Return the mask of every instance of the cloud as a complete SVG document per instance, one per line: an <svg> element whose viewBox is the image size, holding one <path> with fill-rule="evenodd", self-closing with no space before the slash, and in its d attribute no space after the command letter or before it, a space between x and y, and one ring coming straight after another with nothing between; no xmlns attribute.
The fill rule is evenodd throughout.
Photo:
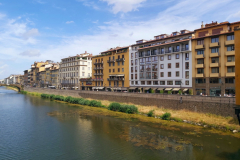
<svg viewBox="0 0 240 160"><path fill-rule="evenodd" d="M93 21L91 22L96 24L100 21L99 20L95 20L97 21Z"/></svg>
<svg viewBox="0 0 240 160"><path fill-rule="evenodd" d="M38 29L34 28L30 30L29 30L22 34L22 37L25 39L30 39L28 38L33 37L39 35Z"/></svg>
<svg viewBox="0 0 240 160"><path fill-rule="evenodd" d="M28 50L26 51L25 51L19 54L20 55L30 57L39 57L40 55L40 51L38 50Z"/></svg>
<svg viewBox="0 0 240 160"><path fill-rule="evenodd" d="M131 11L135 11L140 7L142 7L142 3L146 1L147 0L102 0L100 1L107 2L109 6L113 6L112 7L111 11L115 14L119 13L120 12L126 13Z"/></svg>
<svg viewBox="0 0 240 160"><path fill-rule="evenodd" d="M4 19L3 18L7 16L5 14L1 14L0 12L0 19Z"/></svg>
<svg viewBox="0 0 240 160"><path fill-rule="evenodd" d="M67 21L66 24L70 24L75 22L74 21Z"/></svg>
<svg viewBox="0 0 240 160"><path fill-rule="evenodd" d="M41 0L36 0L34 1L40 4L44 4L47 3Z"/></svg>
<svg viewBox="0 0 240 160"><path fill-rule="evenodd" d="M66 11L66 8L58 7L60 6L53 5L53 8L60 9L58 10Z"/></svg>
<svg viewBox="0 0 240 160"><path fill-rule="evenodd" d="M84 6L91 7L96 10L99 10L100 9L98 5L93 1L89 0L77 0L75 1L82 2Z"/></svg>

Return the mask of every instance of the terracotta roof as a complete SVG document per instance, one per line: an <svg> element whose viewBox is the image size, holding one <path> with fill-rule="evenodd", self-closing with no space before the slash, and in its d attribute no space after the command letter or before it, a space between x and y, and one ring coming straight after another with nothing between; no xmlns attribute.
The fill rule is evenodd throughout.
<svg viewBox="0 0 240 160"><path fill-rule="evenodd" d="M124 47L119 47L113 48L109 50L102 52L100 53L110 52L108 51L113 51L126 48L127 48L131 46L128 46Z"/></svg>
<svg viewBox="0 0 240 160"><path fill-rule="evenodd" d="M191 39L183 39L185 40L171 42L169 43L165 43L157 45L146 47L137 49L140 50L150 48L159 47L157 46L162 46L170 44L182 42L188 41Z"/></svg>
<svg viewBox="0 0 240 160"><path fill-rule="evenodd" d="M209 37L220 35L232 33L234 33L234 31L230 31L228 32L217 34L212 34L208 36L198 37L192 38L193 40L196 39L200 39L204 38Z"/></svg>
<svg viewBox="0 0 240 160"><path fill-rule="evenodd" d="M164 40L173 38L182 36L190 34L193 34L194 32L195 31L190 31L190 32L178 35L173 36L169 36L165 38L158 39L150 40L149 41L137 44L133 44L132 46L144 44L152 42ZM159 34L158 36L160 36ZM164 35L165 35L165 34L164 33ZM156 37L156 36L155 35L155 37Z"/></svg>

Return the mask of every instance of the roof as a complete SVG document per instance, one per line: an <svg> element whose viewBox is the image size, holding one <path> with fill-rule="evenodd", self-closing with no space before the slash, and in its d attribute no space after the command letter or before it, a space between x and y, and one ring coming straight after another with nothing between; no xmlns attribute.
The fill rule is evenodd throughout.
<svg viewBox="0 0 240 160"><path fill-rule="evenodd" d="M108 51L113 51L126 48L129 48L131 46L128 46L124 47L120 47L112 48L109 50L102 52L100 53L110 52Z"/></svg>

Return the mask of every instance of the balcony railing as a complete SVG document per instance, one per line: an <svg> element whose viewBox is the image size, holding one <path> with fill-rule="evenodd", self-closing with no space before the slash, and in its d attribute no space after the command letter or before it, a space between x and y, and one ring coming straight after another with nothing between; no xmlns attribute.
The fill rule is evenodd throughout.
<svg viewBox="0 0 240 160"><path fill-rule="evenodd" d="M143 56L147 57L145 56L150 56L150 53L147 53Z"/></svg>
<svg viewBox="0 0 240 160"><path fill-rule="evenodd" d="M118 58L120 59L116 59L116 63L117 62L125 61L125 58Z"/></svg>
<svg viewBox="0 0 240 160"><path fill-rule="evenodd" d="M160 51L159 54L164 54L165 52L164 51Z"/></svg>
<svg viewBox="0 0 240 160"><path fill-rule="evenodd" d="M124 81L126 79L122 78L109 78L106 80L111 81Z"/></svg>
<svg viewBox="0 0 240 160"><path fill-rule="evenodd" d="M94 78L96 79L92 79L92 81L103 81L103 79L101 78Z"/></svg>
<svg viewBox="0 0 240 160"><path fill-rule="evenodd" d="M183 51L188 51L189 49L189 47L184 47L180 50Z"/></svg>
<svg viewBox="0 0 240 160"><path fill-rule="evenodd" d="M172 51L170 50L166 50L165 53L172 53Z"/></svg>
<svg viewBox="0 0 240 160"><path fill-rule="evenodd" d="M140 54L139 57L144 57L144 54Z"/></svg>
<svg viewBox="0 0 240 160"><path fill-rule="evenodd" d="M103 64L103 61L99 62L95 62L94 65L101 64Z"/></svg>
<svg viewBox="0 0 240 160"><path fill-rule="evenodd" d="M114 63L116 61L114 60L107 60L107 63Z"/></svg>
<svg viewBox="0 0 240 160"><path fill-rule="evenodd" d="M174 47L173 52L180 52L180 49L179 48L175 48Z"/></svg>

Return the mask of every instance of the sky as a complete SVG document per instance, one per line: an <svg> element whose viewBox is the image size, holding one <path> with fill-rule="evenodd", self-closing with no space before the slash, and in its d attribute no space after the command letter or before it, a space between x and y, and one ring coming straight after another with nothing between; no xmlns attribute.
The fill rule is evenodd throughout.
<svg viewBox="0 0 240 160"><path fill-rule="evenodd" d="M195 29L200 28L202 20L205 24L214 21L222 22L226 21L233 22L240 21L240 0L0 0L0 79L6 78L11 74L23 74L23 70L30 69L31 64L37 61L41 61L52 60L59 63L63 58L86 52L96 55L111 48L119 46L126 46L135 44L137 40L144 39L149 40L154 38L154 36L162 34L170 34L175 31L179 31L185 29L193 31Z"/></svg>

